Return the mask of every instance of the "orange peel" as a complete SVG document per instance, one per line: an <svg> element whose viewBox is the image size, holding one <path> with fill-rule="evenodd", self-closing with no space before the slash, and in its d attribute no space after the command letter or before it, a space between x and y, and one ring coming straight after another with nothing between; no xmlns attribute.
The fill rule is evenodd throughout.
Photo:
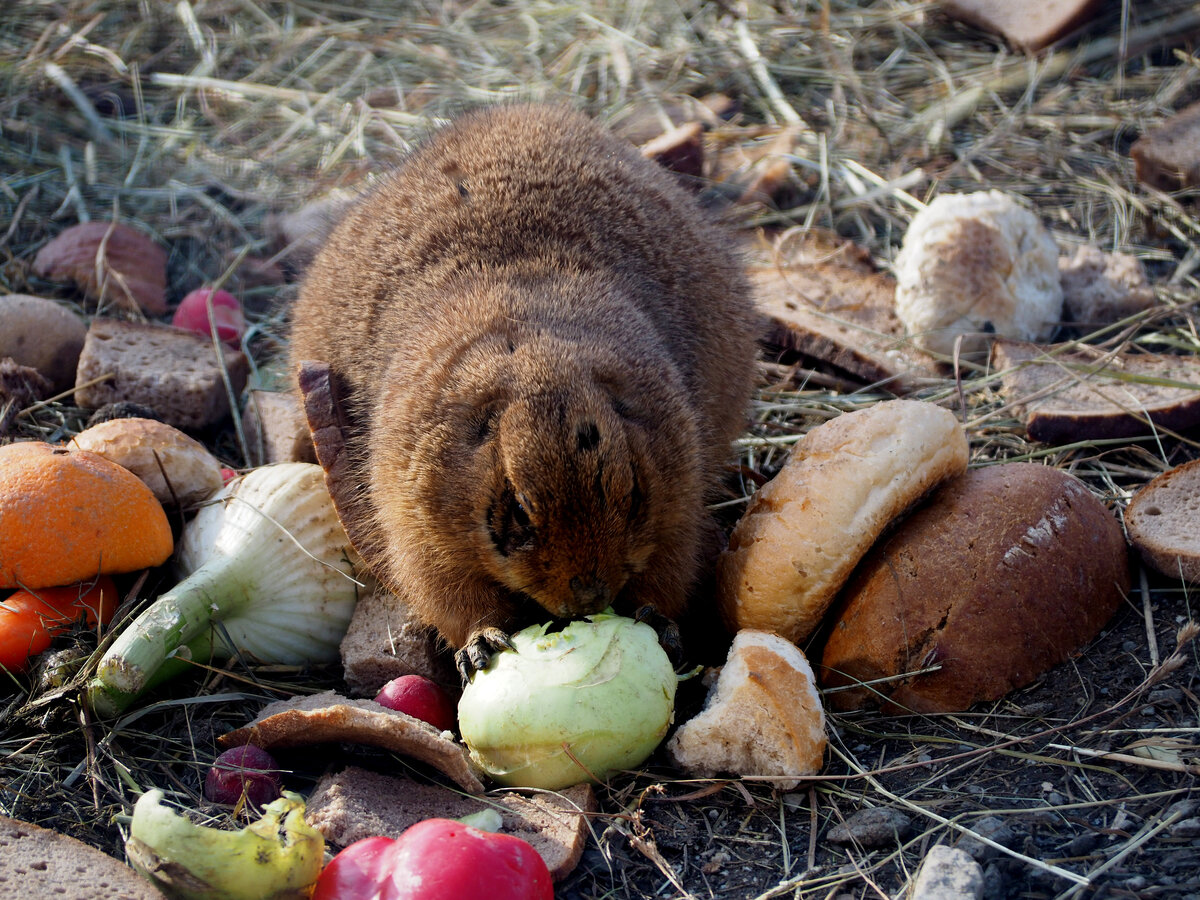
<svg viewBox="0 0 1200 900"><path fill-rule="evenodd" d="M164 509L148 487L136 475L97 454L29 440L0 447L0 588L38 589L88 580L97 575L134 571L164 563L173 552L173 535Z"/></svg>

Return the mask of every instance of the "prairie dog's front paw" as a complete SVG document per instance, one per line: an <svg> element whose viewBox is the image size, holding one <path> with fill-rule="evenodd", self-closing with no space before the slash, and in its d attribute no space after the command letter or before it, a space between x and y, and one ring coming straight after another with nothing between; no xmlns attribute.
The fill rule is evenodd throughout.
<svg viewBox="0 0 1200 900"><path fill-rule="evenodd" d="M491 660L492 655L506 649L512 649L513 645L507 633L497 627L488 627L475 632L469 637L466 643L455 655L455 663L464 684L468 683L475 672L485 669Z"/></svg>
<svg viewBox="0 0 1200 900"><path fill-rule="evenodd" d="M650 604L639 607L635 612L633 618L637 621L648 625L654 629L658 636L660 645L666 653L673 667L677 669L684 664L684 649L678 624L672 619L659 613L656 607Z"/></svg>

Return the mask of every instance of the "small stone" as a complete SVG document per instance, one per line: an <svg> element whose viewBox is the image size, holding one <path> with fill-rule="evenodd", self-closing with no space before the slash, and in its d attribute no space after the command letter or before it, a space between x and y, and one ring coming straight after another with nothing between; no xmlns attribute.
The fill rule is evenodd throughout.
<svg viewBox="0 0 1200 900"><path fill-rule="evenodd" d="M1061 850L1061 855L1068 858L1077 857L1084 857L1089 855L1102 843L1102 836L1093 832L1085 832L1073 838L1064 845Z"/></svg>
<svg viewBox="0 0 1200 900"><path fill-rule="evenodd" d="M1169 833L1173 838L1182 839L1192 839L1200 837L1200 816L1181 820L1173 824L1169 829Z"/></svg>
<svg viewBox="0 0 1200 900"><path fill-rule="evenodd" d="M831 828L827 836L829 840L838 843L855 843L861 846L870 848L894 845L905 838L911 830L911 820L908 815L898 810L884 807L862 809L852 815L843 823Z"/></svg>
<svg viewBox="0 0 1200 900"><path fill-rule="evenodd" d="M984 874L980 865L967 852L939 844L931 848L921 865L907 894L908 900L981 900L984 892Z"/></svg>
<svg viewBox="0 0 1200 900"><path fill-rule="evenodd" d="M983 862L997 855L1000 851L976 838L975 835L990 840L1004 847L1012 847L1018 842L1018 835L1006 821L996 816L988 816L980 819L971 826L972 835L964 835L958 842L956 846L978 861Z"/></svg>

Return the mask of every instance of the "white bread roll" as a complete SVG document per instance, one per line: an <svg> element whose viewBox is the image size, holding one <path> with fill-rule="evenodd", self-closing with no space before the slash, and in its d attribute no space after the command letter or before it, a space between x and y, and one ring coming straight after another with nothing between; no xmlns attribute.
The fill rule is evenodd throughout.
<svg viewBox="0 0 1200 900"><path fill-rule="evenodd" d="M773 631L798 644L809 636L861 557L890 522L942 482L965 471L969 452L965 432L952 412L930 403L912 400L892 400L839 416L809 431L777 475L759 490L732 533L728 549L718 558L717 595L723 619L731 632L747 628Z"/></svg>
<svg viewBox="0 0 1200 900"><path fill-rule="evenodd" d="M801 777L819 772L827 742L824 711L810 664L798 647L776 634L746 629L736 634L725 664L700 713L682 725L668 742L667 753L682 770L705 777L721 774L780 776L772 784L783 791L796 787Z"/></svg>

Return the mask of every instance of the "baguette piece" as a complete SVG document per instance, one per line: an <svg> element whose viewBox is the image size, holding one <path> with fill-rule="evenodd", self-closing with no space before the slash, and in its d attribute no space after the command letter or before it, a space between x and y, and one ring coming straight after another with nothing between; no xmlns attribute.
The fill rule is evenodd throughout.
<svg viewBox="0 0 1200 900"><path fill-rule="evenodd" d="M818 669L828 705L840 710L882 703L886 711L948 712L964 710L975 702L993 700L1028 684L1096 636L1122 602L1130 587L1128 551L1119 521L1079 479L1063 471L1032 463L1009 463L971 470L946 485L863 560L830 615L831 624ZM854 685L892 678L863 688ZM914 674L933 665L940 670Z"/></svg>
<svg viewBox="0 0 1200 900"><path fill-rule="evenodd" d="M1131 500L1125 512L1125 524L1130 540L1145 562L1162 574L1194 583L1200 583L1200 460L1193 460L1162 473L1138 490Z"/></svg>
<svg viewBox="0 0 1200 900"><path fill-rule="evenodd" d="M106 900L163 900L163 895L153 885L125 863L75 838L26 822L0 816L0 896L34 899L51 898L86 900L102 897Z"/></svg>
<svg viewBox="0 0 1200 900"><path fill-rule="evenodd" d="M720 773L772 776L772 785L781 790L793 790L804 776L819 772L827 743L825 715L813 672L801 649L774 633L746 629L736 634L726 661L699 714L681 725L667 744L667 752L676 765L690 773L710 777Z"/></svg>
<svg viewBox="0 0 1200 900"><path fill-rule="evenodd" d="M717 597L722 617L731 633L746 628L773 631L799 645L811 634L851 571L882 531L897 517L942 482L966 470L968 451L966 433L952 412L928 402L897 399L841 415L812 429L795 449L779 473L755 494L747 511L731 533L729 546L717 562Z"/></svg>
<svg viewBox="0 0 1200 900"><path fill-rule="evenodd" d="M490 808L498 810L502 819L502 832L527 840L542 857L556 882L574 870L582 854L589 832L587 817L599 809L591 785L581 784L557 793L541 792L527 796L513 791L496 792L483 797L469 797L443 787L390 776L352 766L322 778L306 804L306 820L336 846L344 847L360 839L373 836L398 837L404 830L422 820L435 817L456 819Z"/></svg>
<svg viewBox="0 0 1200 900"><path fill-rule="evenodd" d="M1178 431L1200 424L1200 360L1193 356L1158 354L1105 354L1098 350L1067 350L1061 345L1043 345L997 339L992 350L992 368L1000 373L1002 393L1024 419L1030 439L1050 443L1131 437L1150 433L1158 427Z"/></svg>

